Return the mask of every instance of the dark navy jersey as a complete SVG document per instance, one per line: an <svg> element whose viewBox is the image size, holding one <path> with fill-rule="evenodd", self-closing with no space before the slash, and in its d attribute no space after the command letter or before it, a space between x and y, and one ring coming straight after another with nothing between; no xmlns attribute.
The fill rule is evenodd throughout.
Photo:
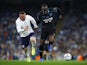
<svg viewBox="0 0 87 65"><path fill-rule="evenodd" d="M38 22L36 23L42 23L42 28L51 28L56 26L56 22L58 21L60 15L63 15L61 11L62 10L60 10L57 8L52 8L48 9L47 13L45 13L42 11L40 11L37 15L37 20Z"/></svg>

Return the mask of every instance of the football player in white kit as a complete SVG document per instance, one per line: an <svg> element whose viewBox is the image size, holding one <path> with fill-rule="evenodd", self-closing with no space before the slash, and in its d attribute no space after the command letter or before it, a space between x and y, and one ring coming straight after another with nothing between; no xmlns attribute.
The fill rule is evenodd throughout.
<svg viewBox="0 0 87 65"><path fill-rule="evenodd" d="M27 14L23 11L21 11L20 13L19 11L19 16L16 21L16 28L18 33L19 33L21 40L22 46L24 53L27 57L29 60L27 61L30 61L30 53L29 55L30 50L29 52L27 47L28 47L29 44L30 46L30 42L32 47L31 48L31 54L34 55L35 55L35 49L34 45L36 44L36 37L34 35L34 31L31 25L32 22L33 25L35 30L36 29L38 28L37 24L35 20L32 16L28 15L25 15Z"/></svg>

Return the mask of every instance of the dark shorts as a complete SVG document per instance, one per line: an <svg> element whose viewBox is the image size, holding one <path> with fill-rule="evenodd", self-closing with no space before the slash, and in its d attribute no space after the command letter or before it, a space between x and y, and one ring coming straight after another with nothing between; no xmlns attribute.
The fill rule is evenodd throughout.
<svg viewBox="0 0 87 65"><path fill-rule="evenodd" d="M30 36L31 38L34 34L35 33L30 33L29 35L25 37L21 37L21 41L22 47L23 49L27 47L28 46L30 42L29 43L30 39Z"/></svg>
<svg viewBox="0 0 87 65"><path fill-rule="evenodd" d="M41 35L41 39L46 40L48 39L50 35L54 35L55 37L55 31L57 31L53 28L54 29L49 28L51 29L42 29Z"/></svg>

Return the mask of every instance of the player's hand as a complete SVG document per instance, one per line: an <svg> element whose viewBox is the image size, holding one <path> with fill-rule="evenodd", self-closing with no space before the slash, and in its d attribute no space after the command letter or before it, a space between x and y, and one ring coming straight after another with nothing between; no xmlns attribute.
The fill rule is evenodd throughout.
<svg viewBox="0 0 87 65"><path fill-rule="evenodd" d="M61 15L60 14L59 19L62 19L64 17Z"/></svg>
<svg viewBox="0 0 87 65"><path fill-rule="evenodd" d="M28 30L28 26L26 26L25 28L24 26L24 31L27 31Z"/></svg>
<svg viewBox="0 0 87 65"><path fill-rule="evenodd" d="M37 32L38 30L38 28L34 28L34 31Z"/></svg>

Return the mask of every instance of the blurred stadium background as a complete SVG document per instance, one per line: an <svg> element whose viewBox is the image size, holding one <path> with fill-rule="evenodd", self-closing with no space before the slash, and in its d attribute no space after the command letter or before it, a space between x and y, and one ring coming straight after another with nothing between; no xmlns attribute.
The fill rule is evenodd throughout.
<svg viewBox="0 0 87 65"><path fill-rule="evenodd" d="M47 3L50 8L54 7L58 7L63 11L64 15L63 19L58 21L58 24L56 28L57 30L56 35L56 39L55 43L53 47L53 54L55 59L53 60L63 60L63 54L67 52L70 52L73 56L72 60L77 60L78 56L80 55L85 59L83 60L87 60L87 0L0 0L0 59L3 60L21 60L23 57L22 50L20 44L21 44L19 35L17 33L15 27L15 21L18 16L18 12L21 10L23 10L27 12L27 13L31 15L35 18L36 17L36 13L40 10L40 5L43 3ZM39 44L40 34L39 34L41 30L40 28L38 33L37 31L37 39L38 43L37 47ZM38 49L37 52L36 56L38 56ZM31 57L34 59L35 59L35 57Z"/></svg>

